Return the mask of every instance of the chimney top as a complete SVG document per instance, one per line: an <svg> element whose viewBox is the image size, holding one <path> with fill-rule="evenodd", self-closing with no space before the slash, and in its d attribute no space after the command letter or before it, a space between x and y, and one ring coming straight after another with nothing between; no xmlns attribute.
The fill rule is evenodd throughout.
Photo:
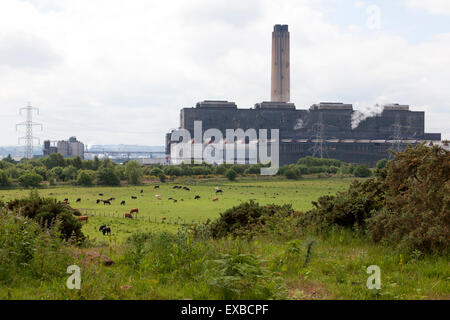
<svg viewBox="0 0 450 320"><path fill-rule="evenodd" d="M274 30L275 32L279 31L277 32L282 31L286 31L287 33L288 29L288 25L285 25L277 24L274 26Z"/></svg>

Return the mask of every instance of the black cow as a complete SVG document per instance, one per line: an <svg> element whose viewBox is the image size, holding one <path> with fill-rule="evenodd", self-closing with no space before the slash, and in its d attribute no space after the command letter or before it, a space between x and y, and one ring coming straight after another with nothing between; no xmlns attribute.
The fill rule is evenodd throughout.
<svg viewBox="0 0 450 320"><path fill-rule="evenodd" d="M137 196L131 196L131 199L137 199Z"/></svg>
<svg viewBox="0 0 450 320"><path fill-rule="evenodd" d="M155 189L159 189L159 185L155 185L154 188Z"/></svg>
<svg viewBox="0 0 450 320"><path fill-rule="evenodd" d="M103 201L104 205L109 204L107 205L111 205L111 202L109 200L105 200Z"/></svg>
<svg viewBox="0 0 450 320"><path fill-rule="evenodd" d="M142 188L140 191L141 195L144 191Z"/></svg>
<svg viewBox="0 0 450 320"><path fill-rule="evenodd" d="M105 234L111 235L111 231L110 227L105 226L107 225L102 225L99 230L100 231L104 234L102 235L107 235Z"/></svg>
<svg viewBox="0 0 450 320"><path fill-rule="evenodd" d="M190 188L186 187L183 187L184 190L189 191L190 191Z"/></svg>
<svg viewBox="0 0 450 320"><path fill-rule="evenodd" d="M217 191L216 189L216 194L218 193L222 193L224 192L220 189L218 189Z"/></svg>
<svg viewBox="0 0 450 320"><path fill-rule="evenodd" d="M103 194L101 193L97 194L100 196L103 196Z"/></svg>
<svg viewBox="0 0 450 320"><path fill-rule="evenodd" d="M201 196L197 195L193 198L196 200L200 199L200 197Z"/></svg>
<svg viewBox="0 0 450 320"><path fill-rule="evenodd" d="M125 200L122 200L120 204L121 205L125 205Z"/></svg>
<svg viewBox="0 0 450 320"><path fill-rule="evenodd" d="M75 201L77 202L81 202L81 198L79 198Z"/></svg>

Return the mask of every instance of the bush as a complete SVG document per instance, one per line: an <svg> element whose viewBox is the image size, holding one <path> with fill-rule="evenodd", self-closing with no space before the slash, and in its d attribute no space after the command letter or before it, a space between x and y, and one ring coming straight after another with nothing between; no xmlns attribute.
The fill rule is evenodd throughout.
<svg viewBox="0 0 450 320"><path fill-rule="evenodd" d="M286 170L284 174L287 179L297 180L299 177L299 171L293 168L289 168L291 169Z"/></svg>
<svg viewBox="0 0 450 320"><path fill-rule="evenodd" d="M355 181L346 192L341 192L334 196L322 196L317 202L313 202L315 208L302 215L298 224L305 226L317 225L336 226L361 230L368 233L373 241L391 243L407 250L418 250L424 253L438 252L448 254L450 241L450 176L450 152L437 146L432 147L423 146L409 147L403 152L396 153L394 159L388 162L385 168L379 171L376 177L363 182Z"/></svg>
<svg viewBox="0 0 450 320"><path fill-rule="evenodd" d="M73 237L74 240L79 241L84 241L84 236L81 230L81 224L74 216L70 207L63 203L50 198L42 198L32 191L29 198L17 199L8 202L6 206L7 210L13 211L22 215L27 218L32 219L45 228L51 228L55 226L60 233L62 239L66 240L66 241Z"/></svg>
<svg viewBox="0 0 450 320"><path fill-rule="evenodd" d="M34 173L28 173L21 175L18 179L19 185L25 188L32 187L38 187L43 180L42 176L39 175Z"/></svg>
<svg viewBox="0 0 450 320"><path fill-rule="evenodd" d="M362 165L358 165L354 170L354 175L357 177L362 177L360 178L366 177L370 177L372 174L372 172L369 167L365 164L360 164Z"/></svg>
<svg viewBox="0 0 450 320"><path fill-rule="evenodd" d="M212 237L219 238L231 235L235 236L245 234L257 227L264 225L269 218L275 215L282 217L294 216L295 212L290 205L286 205L280 206L272 204L272 205L261 206L257 203L250 201L231 208L223 213L221 213L219 218L209 225L209 231Z"/></svg>
<svg viewBox="0 0 450 320"><path fill-rule="evenodd" d="M159 177L160 174L163 174L163 170L157 167L156 168L152 168L149 173L152 177L153 176Z"/></svg>
<svg viewBox="0 0 450 320"><path fill-rule="evenodd" d="M384 158L384 159L379 160L376 164L376 168L380 170L384 169L386 167L388 160Z"/></svg>
<svg viewBox="0 0 450 320"><path fill-rule="evenodd" d="M226 176L228 180L233 181L236 179L237 175L236 171L235 171L232 169L228 169L225 174L225 176Z"/></svg>

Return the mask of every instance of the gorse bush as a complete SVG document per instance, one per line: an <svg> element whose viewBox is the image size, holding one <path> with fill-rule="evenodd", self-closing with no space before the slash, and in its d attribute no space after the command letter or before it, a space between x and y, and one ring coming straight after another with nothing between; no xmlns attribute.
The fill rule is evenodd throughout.
<svg viewBox="0 0 450 320"><path fill-rule="evenodd" d="M260 228L266 224L272 216L276 216L280 218L291 217L297 214L292 208L291 205L285 205L281 206L273 204L264 206L261 206L253 201L250 201L234 207L220 214L220 217L209 225L209 232L213 238L220 238L230 235L235 236L246 235L250 235L252 231Z"/></svg>
<svg viewBox="0 0 450 320"><path fill-rule="evenodd" d="M38 223L41 227L49 229L56 226L62 239L67 240L72 239L78 242L84 241L84 236L81 230L81 224L75 217L72 210L68 205L51 198L40 198L36 192L31 191L29 198L10 200L5 206L5 210L11 211L33 220Z"/></svg>
<svg viewBox="0 0 450 320"><path fill-rule="evenodd" d="M8 283L26 277L32 277L40 280L44 280L53 277L59 277L65 274L65 267L60 267L69 265L70 257L68 250L60 239L58 227L45 230L40 227L38 223L17 213L8 212L0 210L0 283Z"/></svg>
<svg viewBox="0 0 450 320"><path fill-rule="evenodd" d="M385 242L399 246L408 250L419 250L423 252L449 252L450 238L450 153L442 148L436 146L432 147L421 145L414 147L409 147L403 152L396 153L395 158L387 163L385 168L378 171L377 177L363 182L354 182L346 192L339 193L335 196L325 196L313 203L314 209L305 213L299 220L301 226L319 225L338 226L360 230L368 233L374 242Z"/></svg>

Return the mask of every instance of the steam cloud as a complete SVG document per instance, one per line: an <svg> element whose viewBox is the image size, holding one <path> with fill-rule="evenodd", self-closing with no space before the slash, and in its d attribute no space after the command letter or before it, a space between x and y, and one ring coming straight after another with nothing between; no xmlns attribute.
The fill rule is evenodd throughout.
<svg viewBox="0 0 450 320"><path fill-rule="evenodd" d="M359 126L360 122L370 117L375 117L373 116L380 115L383 111L383 106L378 104L376 104L372 107L367 107L363 109L356 111L355 110L352 114L351 125L352 129L356 129Z"/></svg>

